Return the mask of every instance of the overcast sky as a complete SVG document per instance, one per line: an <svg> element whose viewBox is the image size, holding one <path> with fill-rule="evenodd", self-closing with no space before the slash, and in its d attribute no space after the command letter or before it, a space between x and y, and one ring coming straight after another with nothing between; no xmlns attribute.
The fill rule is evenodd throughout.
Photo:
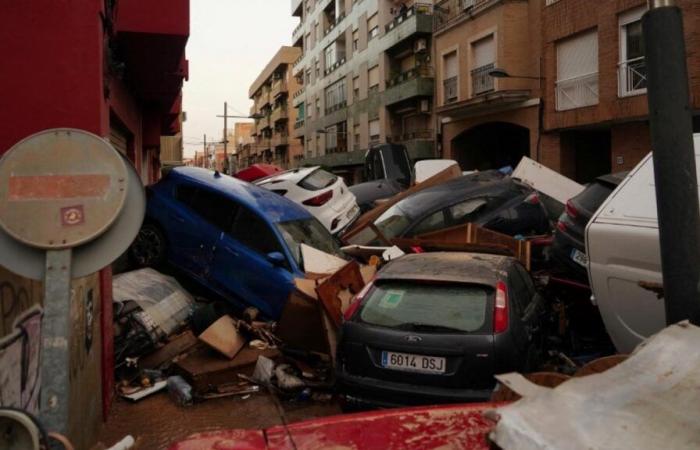
<svg viewBox="0 0 700 450"><path fill-rule="evenodd" d="M203 134L207 134L207 140L221 140L223 132L223 119L215 117L223 114L224 101L228 101L230 115L249 115L252 103L247 96L249 87L261 71L282 45L290 45L292 32L300 18L291 17L291 0L190 0L191 22L190 36L187 47L187 56L189 60L189 81L184 84L184 106L187 116L183 131L185 146L185 156L192 156L195 150L202 148ZM229 128L233 128L234 119L229 119Z"/></svg>

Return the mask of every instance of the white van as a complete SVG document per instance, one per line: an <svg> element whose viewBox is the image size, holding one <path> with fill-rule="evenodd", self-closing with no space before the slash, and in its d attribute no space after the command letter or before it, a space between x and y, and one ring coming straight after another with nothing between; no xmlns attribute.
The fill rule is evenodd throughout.
<svg viewBox="0 0 700 450"><path fill-rule="evenodd" d="M662 284L662 279L653 162L650 152L607 199L596 212L586 228L586 248L589 261L588 270L594 301L598 305L607 330L619 352L629 353L643 340L664 328L666 324L664 300L657 297L655 293L640 286L640 282ZM700 133L694 136L696 164L700 168Z"/></svg>

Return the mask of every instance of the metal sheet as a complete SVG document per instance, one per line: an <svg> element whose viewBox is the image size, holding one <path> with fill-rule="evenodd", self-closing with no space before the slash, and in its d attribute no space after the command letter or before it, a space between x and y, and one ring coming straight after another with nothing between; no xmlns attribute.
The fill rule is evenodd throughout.
<svg viewBox="0 0 700 450"><path fill-rule="evenodd" d="M106 141L95 135L84 131L72 129L51 129L35 134L23 140L11 148L0 161L0 227L13 238L29 246L45 249L64 249L81 245L94 239L106 231L118 217L126 199L127 170L123 159Z"/></svg>
<svg viewBox="0 0 700 450"><path fill-rule="evenodd" d="M126 193L125 206L112 225L96 240L92 241L73 250L72 272L75 279L94 273L110 264L127 250L139 230L145 215L146 200L143 187L136 171L129 162L125 160L126 174ZM24 277L36 280L42 280L44 276L45 251L25 245L15 240L0 228L0 264L15 273Z"/></svg>

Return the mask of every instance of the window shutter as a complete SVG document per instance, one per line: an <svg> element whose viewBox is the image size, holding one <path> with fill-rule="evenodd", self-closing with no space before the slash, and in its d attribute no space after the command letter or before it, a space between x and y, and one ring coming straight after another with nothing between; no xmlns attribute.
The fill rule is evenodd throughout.
<svg viewBox="0 0 700 450"><path fill-rule="evenodd" d="M568 39L557 44L557 80L566 80L598 72L598 40L597 29L596 30Z"/></svg>
<svg viewBox="0 0 700 450"><path fill-rule="evenodd" d="M452 52L444 57L445 71L445 79L453 78L458 76L458 65L457 56L456 52Z"/></svg>
<svg viewBox="0 0 700 450"><path fill-rule="evenodd" d="M379 85L379 68L380 67L376 66L369 70L369 87L373 87L374 86Z"/></svg>
<svg viewBox="0 0 700 450"><path fill-rule="evenodd" d="M473 52L473 68L478 68L486 66L495 62L495 40L493 34L472 44Z"/></svg>

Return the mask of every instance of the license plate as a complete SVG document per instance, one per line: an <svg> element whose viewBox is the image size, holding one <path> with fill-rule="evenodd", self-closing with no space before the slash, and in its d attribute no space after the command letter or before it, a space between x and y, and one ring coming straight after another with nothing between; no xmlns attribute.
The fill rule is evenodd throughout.
<svg viewBox="0 0 700 450"><path fill-rule="evenodd" d="M381 366L388 369L425 373L434 374L445 374L446 360L444 357L437 357L417 355L401 353L382 351Z"/></svg>
<svg viewBox="0 0 700 450"><path fill-rule="evenodd" d="M571 259L578 264L584 267L587 267L588 263L587 255L577 249L572 249L571 254Z"/></svg>

